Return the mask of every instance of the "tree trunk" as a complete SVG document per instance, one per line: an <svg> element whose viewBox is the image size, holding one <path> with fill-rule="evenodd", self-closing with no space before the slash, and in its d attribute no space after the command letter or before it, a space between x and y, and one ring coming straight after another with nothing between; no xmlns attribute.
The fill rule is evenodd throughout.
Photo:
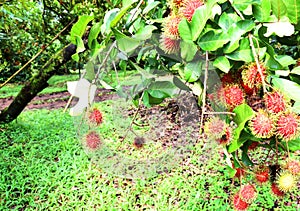
<svg viewBox="0 0 300 211"><path fill-rule="evenodd" d="M35 96L49 85L47 81L54 75L59 73L60 67L67 62L76 51L76 46L70 44L65 48L60 51L53 57L43 66L38 74L34 76L27 82L25 84L21 90L10 105L2 111L0 111L0 123L8 123L16 119L28 104Z"/></svg>

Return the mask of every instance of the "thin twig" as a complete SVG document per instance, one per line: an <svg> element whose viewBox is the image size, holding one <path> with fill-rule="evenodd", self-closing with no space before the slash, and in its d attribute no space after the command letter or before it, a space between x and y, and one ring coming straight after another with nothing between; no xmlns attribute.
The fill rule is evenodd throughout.
<svg viewBox="0 0 300 211"><path fill-rule="evenodd" d="M3 83L0 85L0 89L4 86L13 78L23 70L43 52L60 36L75 20L75 19L73 20L58 33L47 45L43 48L34 56L25 64L17 71L11 76Z"/></svg>
<svg viewBox="0 0 300 211"><path fill-rule="evenodd" d="M204 112L204 114L211 115L218 115L222 114L227 115L231 115L235 116L236 114L232 112Z"/></svg>
<svg viewBox="0 0 300 211"><path fill-rule="evenodd" d="M266 86L264 76L262 72L261 66L259 62L259 56L256 52L256 50L254 46L253 40L253 36L250 32L248 36L249 38L250 44L253 55L257 66L258 71L262 80L263 90L264 93L266 93ZM259 50L259 45L258 48Z"/></svg>
<svg viewBox="0 0 300 211"><path fill-rule="evenodd" d="M208 51L206 51L206 62L204 78L204 83L203 87L204 85L202 96L202 107L201 111L200 128L201 133L202 131L203 124L204 118L204 116L206 104L206 92L207 88L208 72L209 64Z"/></svg>

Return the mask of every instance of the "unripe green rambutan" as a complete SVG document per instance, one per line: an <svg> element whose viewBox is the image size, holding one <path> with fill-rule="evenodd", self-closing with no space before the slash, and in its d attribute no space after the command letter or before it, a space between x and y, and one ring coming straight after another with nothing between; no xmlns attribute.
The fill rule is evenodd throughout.
<svg viewBox="0 0 300 211"><path fill-rule="evenodd" d="M277 181L276 180L279 189L284 192L289 192L294 188L296 187L296 181L294 176L289 172L285 171L286 172L283 172L278 176Z"/></svg>

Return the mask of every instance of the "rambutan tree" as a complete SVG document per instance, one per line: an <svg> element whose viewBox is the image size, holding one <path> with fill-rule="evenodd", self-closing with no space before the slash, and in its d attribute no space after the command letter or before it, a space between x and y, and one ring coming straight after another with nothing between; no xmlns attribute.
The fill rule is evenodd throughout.
<svg viewBox="0 0 300 211"><path fill-rule="evenodd" d="M238 210L245 210L259 195L256 190L254 181L249 181L246 176L251 173L259 184L270 182L273 193L278 196L286 195L295 188L299 178L300 164L293 152L300 150L300 84L300 48L300 4L295 0L247 0L235 1L217 0L149 1L123 0L121 8L115 8L107 12L103 22L93 22L93 17L83 15L73 28L71 35L72 42L77 45L77 54L72 57L77 61L81 52L88 51L92 59L86 66L85 78L92 84L100 85L117 91L120 96L130 97L136 106L143 104L148 107L160 103L166 98L176 96L177 89L193 93L201 110L200 121L200 134L210 140L213 139L222 148L230 176L237 177L241 184L240 190L233 196L233 206ZM140 73L142 82L132 87L130 92L125 92L122 86L108 84L103 80L104 76L117 70L135 69ZM254 161L249 152L260 147L268 151L266 157ZM88 24L92 25L86 46L81 38ZM98 42L100 35L104 41ZM165 80L166 76L172 80ZM277 174L273 175L274 170Z"/></svg>

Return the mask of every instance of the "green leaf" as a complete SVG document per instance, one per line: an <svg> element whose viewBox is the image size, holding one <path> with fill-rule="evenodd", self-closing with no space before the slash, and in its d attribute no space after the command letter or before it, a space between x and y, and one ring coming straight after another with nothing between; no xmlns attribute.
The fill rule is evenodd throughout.
<svg viewBox="0 0 300 211"><path fill-rule="evenodd" d="M290 151L295 151L300 150L300 138L296 138L298 139L288 141L288 146Z"/></svg>
<svg viewBox="0 0 300 211"><path fill-rule="evenodd" d="M222 71L226 73L228 73L230 69L230 63L228 59L224 56L221 56L217 57L213 63L213 67L214 66Z"/></svg>
<svg viewBox="0 0 300 211"><path fill-rule="evenodd" d="M122 3L123 7L126 7L133 4L134 3L138 1L136 0L122 0Z"/></svg>
<svg viewBox="0 0 300 211"><path fill-rule="evenodd" d="M300 66L295 67L293 70L292 68L291 74L293 74L300 75Z"/></svg>
<svg viewBox="0 0 300 211"><path fill-rule="evenodd" d="M237 50L230 54L226 55L226 57L232 60L237 61L243 61L249 63L249 62L253 62L254 60L253 54L251 49L245 49L241 50ZM266 50L266 47L262 47L264 48L256 49L257 52L259 49L259 58L263 58L265 54Z"/></svg>
<svg viewBox="0 0 300 211"><path fill-rule="evenodd" d="M261 0L261 3L258 5L254 5L253 8L253 14L257 21L258 20L260 22L268 22L268 21L270 17L271 8L271 4L270 0Z"/></svg>
<svg viewBox="0 0 300 211"><path fill-rule="evenodd" d="M187 64L184 68L184 79L188 82L194 82L198 80L201 74L202 67L202 63L201 61L197 61L195 62L191 62Z"/></svg>
<svg viewBox="0 0 300 211"><path fill-rule="evenodd" d="M296 62L292 57L285 55L278 55L276 59L280 64L282 67L287 67L292 64L296 64Z"/></svg>
<svg viewBox="0 0 300 211"><path fill-rule="evenodd" d="M163 98L170 97L174 95L178 89L172 82L168 81L156 81L152 83L151 84L148 89L149 94L154 97L157 98Z"/></svg>
<svg viewBox="0 0 300 211"><path fill-rule="evenodd" d="M185 19L182 20L179 24L178 28L180 35L183 40L192 41L196 41L199 36L204 28L208 19L210 18L212 11L213 4L206 4L196 9L191 22L190 23Z"/></svg>
<svg viewBox="0 0 300 211"><path fill-rule="evenodd" d="M146 14L153 9L158 6L161 2L157 1L153 1L153 2L148 3L146 7L145 8L142 13L145 14Z"/></svg>
<svg viewBox="0 0 300 211"><path fill-rule="evenodd" d="M92 81L95 77L95 73L94 66L93 62L89 61L88 61L85 66L86 74L85 73L85 78L89 80L90 81Z"/></svg>
<svg viewBox="0 0 300 211"><path fill-rule="evenodd" d="M284 2L286 6L287 10L287 15L289 19L292 22L290 23L296 24L300 22L300 4L299 0L285 0Z"/></svg>
<svg viewBox="0 0 300 211"><path fill-rule="evenodd" d="M189 62L193 60L195 55L198 50L198 49L195 43L191 41L182 41L181 43L180 41L181 56L185 61Z"/></svg>
<svg viewBox="0 0 300 211"><path fill-rule="evenodd" d="M298 114L300 114L300 101L296 101L293 105L292 107L292 111Z"/></svg>
<svg viewBox="0 0 300 211"><path fill-rule="evenodd" d="M147 107L151 107L150 102L149 95L147 91L144 91L143 93L143 97L142 101L143 99L143 104Z"/></svg>
<svg viewBox="0 0 300 211"><path fill-rule="evenodd" d="M94 40L98 41L96 40L101 30L101 23L99 22L95 24L94 24L89 33L88 40L88 47L91 48L92 48L92 43Z"/></svg>
<svg viewBox="0 0 300 211"><path fill-rule="evenodd" d="M271 0L271 6L273 13L277 18L279 20L284 16L286 15L287 11L286 5L284 4L283 0Z"/></svg>
<svg viewBox="0 0 300 211"><path fill-rule="evenodd" d="M286 79L272 77L272 82L275 88L277 88L281 91L282 91L284 95L285 95L289 98L294 100L300 102L300 85L296 83Z"/></svg>
<svg viewBox="0 0 300 211"><path fill-rule="evenodd" d="M216 32L212 30L210 31L209 31L202 36L198 43L202 50L207 51L214 51L218 49L219 48L223 47L229 40L228 36L224 33L216 33Z"/></svg>
<svg viewBox="0 0 300 211"><path fill-rule="evenodd" d="M235 129L234 134L233 140L229 147L228 152L231 153L237 150L243 143L247 141L250 136L251 135L246 136L247 133L244 132L242 137L241 135L241 131L242 132L248 120L249 120L254 116L254 112L251 107L246 104L242 104L238 106L232 111L236 114L234 117L234 122L239 126ZM239 137L241 136L242 138Z"/></svg>
<svg viewBox="0 0 300 211"><path fill-rule="evenodd" d="M141 42L139 40L129 37L117 30L112 28L113 33L115 34L118 46L118 48L122 51L127 53L131 52L137 48L140 44Z"/></svg>
<svg viewBox="0 0 300 211"><path fill-rule="evenodd" d="M144 27L140 27L140 28L137 32L133 37L134 38L140 40L146 40L150 38L151 38L152 34L153 31L157 29L158 28L152 25L147 25Z"/></svg>
<svg viewBox="0 0 300 211"><path fill-rule="evenodd" d="M239 21L241 20L239 16L234 13L227 14L229 13L223 12L219 20L218 25L224 30L222 31L227 31L234 25L232 24L236 24Z"/></svg>
<svg viewBox="0 0 300 211"><path fill-rule="evenodd" d="M119 8L115 8L111 10L106 13L104 17L102 26L101 27L101 31L103 34L106 33L108 34L110 32L111 26L110 28L111 24L111 23L117 15L120 10Z"/></svg>
<svg viewBox="0 0 300 211"><path fill-rule="evenodd" d="M242 155L242 162L247 166L253 166L253 163L249 157L246 150L243 150Z"/></svg>
<svg viewBox="0 0 300 211"><path fill-rule="evenodd" d="M72 55L72 59L76 61L77 62L79 62L79 53L83 52L85 49L84 43L80 36L75 36L76 41L75 43L77 47L76 49L76 53Z"/></svg>
<svg viewBox="0 0 300 211"><path fill-rule="evenodd" d="M134 2L135 1L131 1L131 3L129 3L122 7L120 11L117 13L111 21L110 23L110 27L113 28L120 20L125 14L127 11L131 6Z"/></svg>
<svg viewBox="0 0 300 211"><path fill-rule="evenodd" d="M174 85L178 87L179 89L187 91L190 91L190 88L181 81L178 77L174 76L173 79L173 81Z"/></svg>
<svg viewBox="0 0 300 211"><path fill-rule="evenodd" d="M253 0L234 0L233 2L233 6L237 9L241 11L243 11L247 9L249 5L253 4L253 3L257 1Z"/></svg>
<svg viewBox="0 0 300 211"><path fill-rule="evenodd" d="M93 20L94 18L93 16L83 15L84 16L80 16L78 20L73 26L70 33L70 41L74 44L76 44L76 36L80 37L81 38L85 32L86 30L86 28L89 22Z"/></svg>
<svg viewBox="0 0 300 211"><path fill-rule="evenodd" d="M229 29L227 33L230 40L230 44L227 46L226 47L224 52L226 53L230 53L237 49L238 48L239 40L243 38L242 36L246 33L250 31L255 27L255 23L251 20L241 20L236 23L233 23Z"/></svg>

